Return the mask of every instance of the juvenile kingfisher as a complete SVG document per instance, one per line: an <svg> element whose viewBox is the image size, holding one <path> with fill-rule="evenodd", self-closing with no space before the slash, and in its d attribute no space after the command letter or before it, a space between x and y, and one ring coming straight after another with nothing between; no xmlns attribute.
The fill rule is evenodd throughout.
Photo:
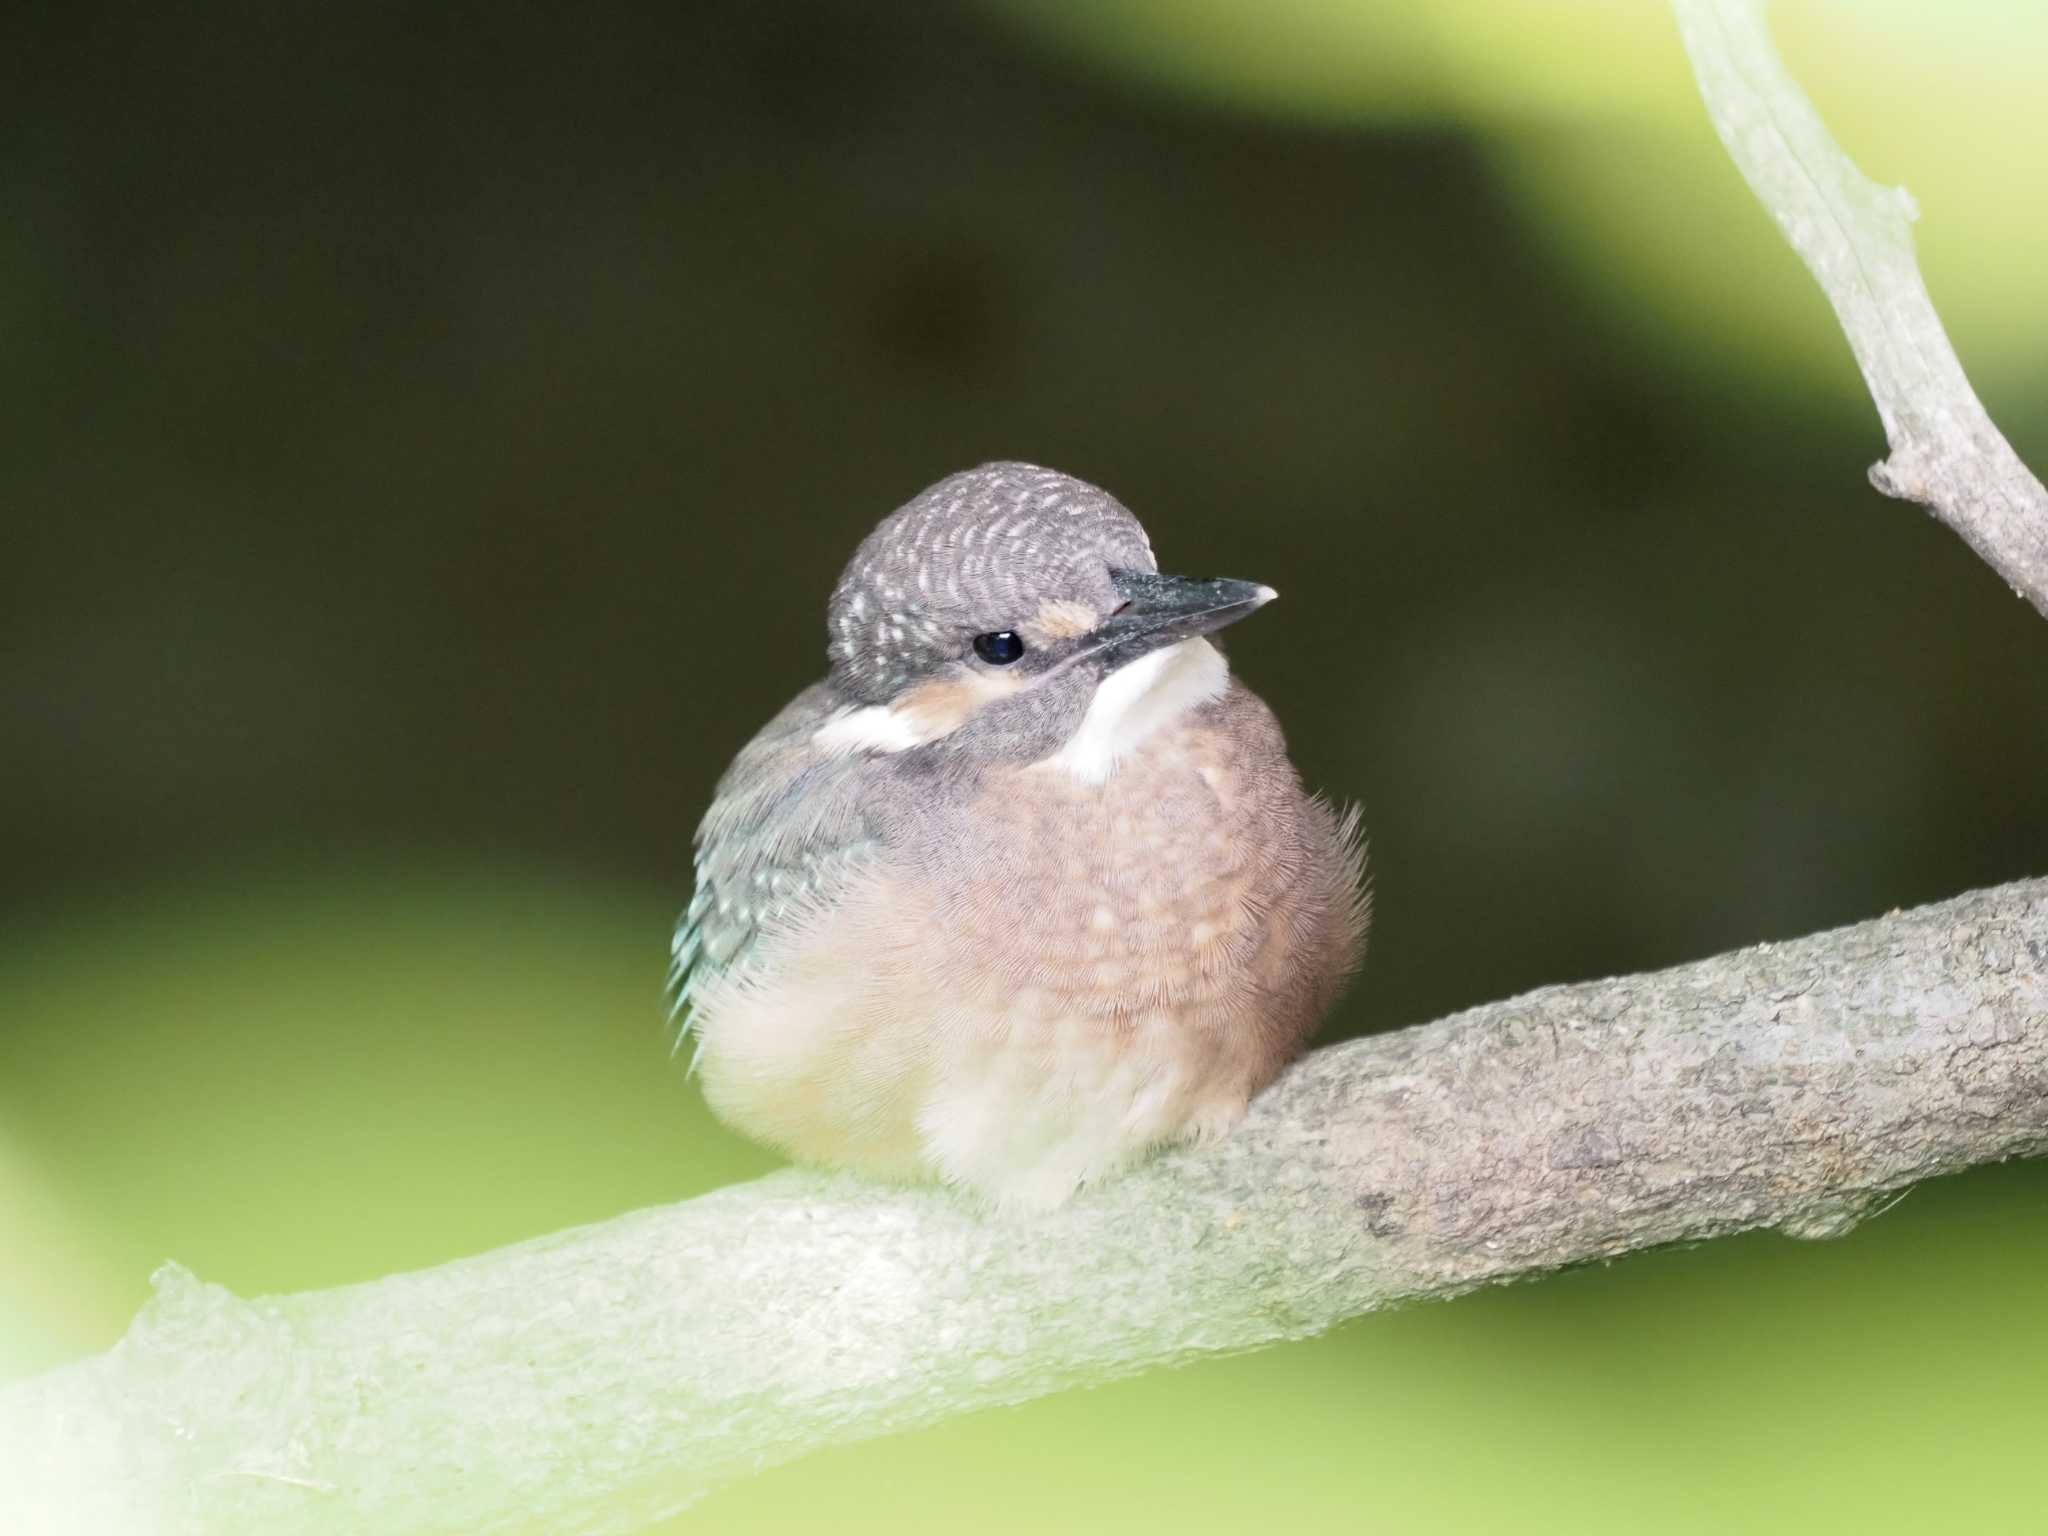
<svg viewBox="0 0 2048 1536"><path fill-rule="evenodd" d="M1360 961L1369 911L1359 821L1304 791L1269 707L1232 675L1212 636L1277 595L1262 584L1161 575L1141 523L1109 493L1029 463L993 463L943 479L885 518L857 549L828 602L829 674L797 695L733 760L697 833L694 895L674 937L671 982L710 1107L731 1126L804 1162L964 1186L1006 1206L1044 1207L1170 1143L1226 1132L1304 1043Z"/></svg>

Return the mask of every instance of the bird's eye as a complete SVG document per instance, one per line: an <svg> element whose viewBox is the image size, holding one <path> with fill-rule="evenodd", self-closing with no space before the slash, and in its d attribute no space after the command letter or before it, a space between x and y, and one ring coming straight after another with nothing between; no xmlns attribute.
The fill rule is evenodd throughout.
<svg viewBox="0 0 2048 1536"><path fill-rule="evenodd" d="M1020 636L1011 630L978 635L973 640L973 650L982 660L993 665L1007 665L1016 661L1024 654L1026 647Z"/></svg>

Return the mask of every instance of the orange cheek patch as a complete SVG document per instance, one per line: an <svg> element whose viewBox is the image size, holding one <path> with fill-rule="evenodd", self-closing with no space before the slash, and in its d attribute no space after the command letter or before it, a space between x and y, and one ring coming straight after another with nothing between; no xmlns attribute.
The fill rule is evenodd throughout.
<svg viewBox="0 0 2048 1536"><path fill-rule="evenodd" d="M930 680L906 694L892 706L891 712L904 720L926 741L955 730L985 705L1020 691L1024 680L1014 675L962 674Z"/></svg>

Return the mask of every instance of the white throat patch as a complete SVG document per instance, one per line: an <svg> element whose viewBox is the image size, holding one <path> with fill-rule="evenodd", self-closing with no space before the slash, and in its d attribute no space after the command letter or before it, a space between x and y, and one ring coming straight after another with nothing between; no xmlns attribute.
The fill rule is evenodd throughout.
<svg viewBox="0 0 2048 1536"><path fill-rule="evenodd" d="M1204 638L1195 637L1147 654L1107 675L1099 685L1079 728L1060 751L1036 766L1061 771L1084 783L1103 784L1115 771L1118 763L1157 730L1188 709L1222 695L1228 684L1229 668L1221 653Z"/></svg>

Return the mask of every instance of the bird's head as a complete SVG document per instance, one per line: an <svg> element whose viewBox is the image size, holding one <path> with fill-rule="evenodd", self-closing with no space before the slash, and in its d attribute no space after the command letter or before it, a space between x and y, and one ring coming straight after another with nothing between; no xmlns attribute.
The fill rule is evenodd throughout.
<svg viewBox="0 0 2048 1536"><path fill-rule="evenodd" d="M1139 521L1110 494L1068 475L1021 463L994 463L941 480L885 519L861 544L837 584L827 611L833 681L848 706L820 737L839 750L896 751L942 742L957 750L1027 762L1065 756L1082 777L1105 772L1154 717L1220 691L1228 674L1213 647L1194 641L1254 611L1276 594L1252 582L1161 575Z"/></svg>

